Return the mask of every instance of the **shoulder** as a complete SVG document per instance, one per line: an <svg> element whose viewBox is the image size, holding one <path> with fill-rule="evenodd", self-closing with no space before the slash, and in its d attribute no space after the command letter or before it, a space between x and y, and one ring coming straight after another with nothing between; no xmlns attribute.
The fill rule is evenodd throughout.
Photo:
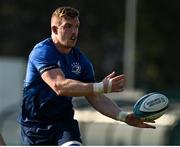
<svg viewBox="0 0 180 147"><path fill-rule="evenodd" d="M36 44L33 49L34 53L35 51L38 52L44 53L49 52L53 52L54 50L54 45L50 38L48 38Z"/></svg>
<svg viewBox="0 0 180 147"><path fill-rule="evenodd" d="M56 55L56 50L54 49L54 45L51 40L52 39L48 38L36 44L31 52L29 56L31 58L38 58L43 57L47 58L46 57L50 58L52 55L52 57Z"/></svg>

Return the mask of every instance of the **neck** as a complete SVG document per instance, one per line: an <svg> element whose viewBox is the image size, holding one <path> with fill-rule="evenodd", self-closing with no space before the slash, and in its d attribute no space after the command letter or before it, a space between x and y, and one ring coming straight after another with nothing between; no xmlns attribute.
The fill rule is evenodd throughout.
<svg viewBox="0 0 180 147"><path fill-rule="evenodd" d="M54 44L57 49L60 53L67 54L71 51L72 48L67 47L59 43L57 39L53 37L51 37Z"/></svg>

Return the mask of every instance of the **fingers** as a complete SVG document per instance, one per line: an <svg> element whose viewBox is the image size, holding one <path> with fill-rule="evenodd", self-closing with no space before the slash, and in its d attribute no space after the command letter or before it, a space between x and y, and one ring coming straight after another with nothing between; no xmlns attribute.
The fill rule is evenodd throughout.
<svg viewBox="0 0 180 147"><path fill-rule="evenodd" d="M104 87L104 89L105 93L114 92L119 92L123 91L123 89L125 85L125 77L122 73L122 75L119 75L115 76L115 72L113 70L113 72L109 74L109 75L105 77L103 81L105 89Z"/></svg>
<svg viewBox="0 0 180 147"><path fill-rule="evenodd" d="M139 120L139 121L135 123L133 122L134 123L129 123L129 125L131 125L135 127L142 128L147 128L156 129L156 127L152 125L145 123L144 122Z"/></svg>
<svg viewBox="0 0 180 147"><path fill-rule="evenodd" d="M145 123L141 123L140 122L139 127L144 128L150 128L155 129L156 127L152 125Z"/></svg>
<svg viewBox="0 0 180 147"><path fill-rule="evenodd" d="M113 78L115 76L115 72L114 71L107 76L105 77L108 79Z"/></svg>
<svg viewBox="0 0 180 147"><path fill-rule="evenodd" d="M138 124L134 127L145 128L149 128L156 129L156 127L152 125L145 123L140 123Z"/></svg>
<svg viewBox="0 0 180 147"><path fill-rule="evenodd" d="M115 78L117 77L111 79L114 85L119 85L120 87L125 85L125 81L126 83L125 79L121 78Z"/></svg>
<svg viewBox="0 0 180 147"><path fill-rule="evenodd" d="M113 70L113 72L109 74L109 75L104 78L109 79L113 79L114 78L118 80L125 79L125 75L123 74L116 76L115 77L115 72Z"/></svg>
<svg viewBox="0 0 180 147"><path fill-rule="evenodd" d="M110 80L112 80L112 91L117 92L118 92L122 91L125 85L126 80L125 82L125 76L124 75L120 75L115 77L114 77Z"/></svg>
<svg viewBox="0 0 180 147"><path fill-rule="evenodd" d="M156 127L152 125L148 124L143 120L135 117L136 116L132 113L128 115L126 121L127 124L135 127L142 128L148 128L155 129ZM148 120L149 123L153 123L156 121L152 120Z"/></svg>
<svg viewBox="0 0 180 147"><path fill-rule="evenodd" d="M156 123L155 122L154 120L144 119L142 120L145 122L152 123Z"/></svg>

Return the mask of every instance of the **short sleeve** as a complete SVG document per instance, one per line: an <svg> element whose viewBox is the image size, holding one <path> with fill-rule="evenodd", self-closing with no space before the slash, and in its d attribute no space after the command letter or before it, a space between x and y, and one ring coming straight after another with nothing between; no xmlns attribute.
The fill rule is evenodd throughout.
<svg viewBox="0 0 180 147"><path fill-rule="evenodd" d="M48 70L56 68L58 68L57 60L57 56L54 51L53 48L46 46L42 46L40 47L34 48L30 55L30 59L29 59L33 64L39 72L41 74Z"/></svg>

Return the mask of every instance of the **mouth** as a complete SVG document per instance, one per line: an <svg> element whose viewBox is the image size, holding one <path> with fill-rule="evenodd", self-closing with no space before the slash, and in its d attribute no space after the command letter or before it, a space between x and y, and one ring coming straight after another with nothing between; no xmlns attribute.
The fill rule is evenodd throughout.
<svg viewBox="0 0 180 147"><path fill-rule="evenodd" d="M70 39L70 40L74 41L78 38L76 36L72 36Z"/></svg>

